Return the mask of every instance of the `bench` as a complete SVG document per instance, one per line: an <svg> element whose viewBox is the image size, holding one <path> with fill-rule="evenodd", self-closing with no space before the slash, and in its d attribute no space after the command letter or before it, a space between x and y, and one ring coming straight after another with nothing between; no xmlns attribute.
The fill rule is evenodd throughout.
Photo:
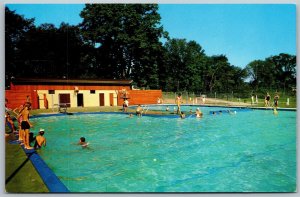
<svg viewBox="0 0 300 197"><path fill-rule="evenodd" d="M68 105L64 103L60 103L62 104L54 104L54 106L58 108L58 112L62 113L66 113L67 111L67 109Z"/></svg>

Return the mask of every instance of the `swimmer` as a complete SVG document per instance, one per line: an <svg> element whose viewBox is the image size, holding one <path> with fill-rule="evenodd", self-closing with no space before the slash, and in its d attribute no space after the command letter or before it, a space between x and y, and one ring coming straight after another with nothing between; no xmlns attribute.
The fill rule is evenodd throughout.
<svg viewBox="0 0 300 197"><path fill-rule="evenodd" d="M185 117L185 116L184 112L181 112L180 115L181 119L184 119Z"/></svg>
<svg viewBox="0 0 300 197"><path fill-rule="evenodd" d="M34 145L34 149L38 149L42 148L43 145L45 148L46 144L46 138L42 135L44 135L44 129L40 129L39 133L40 134L36 136L35 139L36 140Z"/></svg>
<svg viewBox="0 0 300 197"><path fill-rule="evenodd" d="M273 114L276 115L278 115L278 112L276 108L274 108Z"/></svg>
<svg viewBox="0 0 300 197"><path fill-rule="evenodd" d="M166 110L167 111L169 111L169 107L167 105Z"/></svg>
<svg viewBox="0 0 300 197"><path fill-rule="evenodd" d="M85 140L85 137L81 137L79 143L78 141L78 145L81 145L83 147L81 148L85 148L89 145L88 144Z"/></svg>
<svg viewBox="0 0 300 197"><path fill-rule="evenodd" d="M127 118L132 118L133 116L133 114L131 112Z"/></svg>
<svg viewBox="0 0 300 197"><path fill-rule="evenodd" d="M141 117L143 111L143 107L142 109L141 105L138 105L137 109L136 110L136 115L139 117Z"/></svg>
<svg viewBox="0 0 300 197"><path fill-rule="evenodd" d="M204 115L203 114L200 109L201 108L197 108L196 111L196 118L200 118Z"/></svg>
<svg viewBox="0 0 300 197"><path fill-rule="evenodd" d="M236 114L236 111L227 110L229 111L227 112L231 115L232 115Z"/></svg>

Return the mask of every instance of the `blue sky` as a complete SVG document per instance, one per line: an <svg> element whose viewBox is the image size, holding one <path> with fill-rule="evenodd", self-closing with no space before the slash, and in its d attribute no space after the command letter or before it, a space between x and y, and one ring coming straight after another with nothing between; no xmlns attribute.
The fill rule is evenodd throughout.
<svg viewBox="0 0 300 197"><path fill-rule="evenodd" d="M262 60L272 55L277 55L280 53L288 53L292 55L296 55L296 6L293 4L159 4L159 12L161 16L161 23L166 31L168 31L171 38L181 38L189 41L194 40L201 45L207 55L226 55L232 65L238 66L243 68L249 63L254 60L260 59ZM81 4L8 4L8 7L27 18L35 18L35 24L50 23L54 24L58 27L62 21L74 25L79 24L82 20L79 15L80 11L85 7Z"/></svg>

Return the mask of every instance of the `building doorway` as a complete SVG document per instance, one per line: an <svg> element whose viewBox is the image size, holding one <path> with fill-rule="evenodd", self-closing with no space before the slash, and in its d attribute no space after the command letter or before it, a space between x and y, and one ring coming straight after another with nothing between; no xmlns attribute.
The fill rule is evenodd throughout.
<svg viewBox="0 0 300 197"><path fill-rule="evenodd" d="M78 93L77 96L77 106L80 107L84 107L83 96L83 94L82 93Z"/></svg>
<svg viewBox="0 0 300 197"><path fill-rule="evenodd" d="M114 106L114 93L110 93L110 106Z"/></svg>
<svg viewBox="0 0 300 197"><path fill-rule="evenodd" d="M70 107L70 94L59 94L59 105L64 105L68 107Z"/></svg>
<svg viewBox="0 0 300 197"><path fill-rule="evenodd" d="M104 99L104 93L100 93L99 96L99 100L100 106L104 106L104 102L105 104Z"/></svg>

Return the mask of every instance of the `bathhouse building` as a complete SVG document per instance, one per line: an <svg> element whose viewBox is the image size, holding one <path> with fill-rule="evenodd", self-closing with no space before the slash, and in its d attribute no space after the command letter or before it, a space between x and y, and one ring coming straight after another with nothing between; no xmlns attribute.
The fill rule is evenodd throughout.
<svg viewBox="0 0 300 197"><path fill-rule="evenodd" d="M26 99L30 100L33 109L42 109L55 108L60 106L73 107L85 107L108 106L121 106L124 99L129 99L130 105L139 104L152 104L156 103L157 98L162 96L161 90L132 90L132 80L105 80L101 79L97 80L85 79L51 79L29 78L16 78L11 82L9 90L6 90L5 96L8 101L8 107L13 108L18 107L26 101Z"/></svg>

